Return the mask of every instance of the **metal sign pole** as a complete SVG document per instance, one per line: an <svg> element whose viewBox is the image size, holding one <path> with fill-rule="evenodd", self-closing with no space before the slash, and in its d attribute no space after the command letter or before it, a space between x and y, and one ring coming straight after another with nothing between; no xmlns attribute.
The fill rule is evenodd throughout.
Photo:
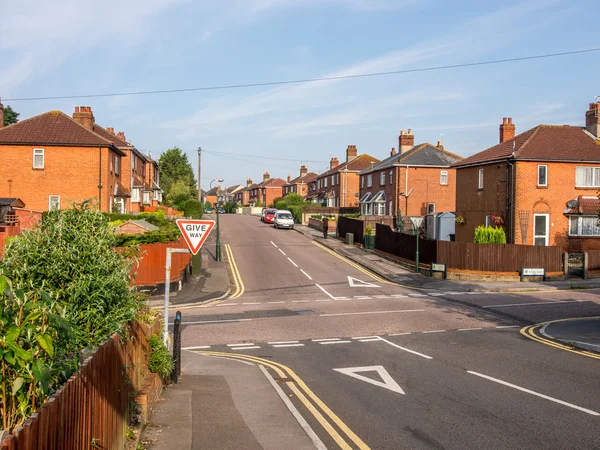
<svg viewBox="0 0 600 450"><path fill-rule="evenodd" d="M171 269L172 253L190 253L189 249L173 248L167 248L166 251L165 279L164 307L163 318L164 322L164 326L163 339L166 346L168 343L168 328L170 287L170 275Z"/></svg>

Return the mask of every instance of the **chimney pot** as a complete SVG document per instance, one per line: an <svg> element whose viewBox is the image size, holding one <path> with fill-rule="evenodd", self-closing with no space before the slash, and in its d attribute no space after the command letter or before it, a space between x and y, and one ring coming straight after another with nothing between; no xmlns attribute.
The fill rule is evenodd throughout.
<svg viewBox="0 0 600 450"><path fill-rule="evenodd" d="M585 115L586 117L586 130L597 138L600 138L600 102L595 103L590 103L589 108Z"/></svg>
<svg viewBox="0 0 600 450"><path fill-rule="evenodd" d="M515 133L516 127L512 122L512 118L503 118L503 122L499 128L499 142L502 143L515 137Z"/></svg>
<svg viewBox="0 0 600 450"><path fill-rule="evenodd" d="M408 129L408 135L412 135L412 129Z"/></svg>
<svg viewBox="0 0 600 450"><path fill-rule="evenodd" d="M505 116L503 119L503 124L507 124L507 119Z"/></svg>
<svg viewBox="0 0 600 450"><path fill-rule="evenodd" d="M75 107L75 111L73 114L73 120L85 127L89 129L93 129L94 123L94 118L93 113L91 107L82 106L78 107Z"/></svg>
<svg viewBox="0 0 600 450"><path fill-rule="evenodd" d="M437 144L437 148L441 150L445 149L444 148L443 144L441 140L439 140Z"/></svg>
<svg viewBox="0 0 600 450"><path fill-rule="evenodd" d="M356 145L348 145L346 153L346 162L348 162L356 158L357 156L357 152Z"/></svg>
<svg viewBox="0 0 600 450"><path fill-rule="evenodd" d="M412 129L408 129L408 131L405 135L402 131L398 139L399 144L398 148L400 155L405 153L414 147L414 136L412 133Z"/></svg>
<svg viewBox="0 0 600 450"><path fill-rule="evenodd" d="M396 153L396 149L394 148L392 148L390 154L390 156L394 156Z"/></svg>
<svg viewBox="0 0 600 450"><path fill-rule="evenodd" d="M300 176L303 176L307 174L307 167L304 165L302 165L300 169Z"/></svg>
<svg viewBox="0 0 600 450"><path fill-rule="evenodd" d="M508 124L512 124L512 118L509 117L508 120Z"/></svg>

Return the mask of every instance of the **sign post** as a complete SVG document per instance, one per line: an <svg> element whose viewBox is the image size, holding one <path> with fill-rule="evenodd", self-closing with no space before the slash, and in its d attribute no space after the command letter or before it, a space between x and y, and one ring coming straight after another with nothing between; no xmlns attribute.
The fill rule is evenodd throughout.
<svg viewBox="0 0 600 450"><path fill-rule="evenodd" d="M416 239L416 273L419 273L419 228L423 222L423 218L421 217L412 217L411 220L415 229Z"/></svg>
<svg viewBox="0 0 600 450"><path fill-rule="evenodd" d="M169 296L170 298L170 277L172 257L172 253L191 253L194 255L198 253L214 226L215 222L211 220L178 219L176 222L188 246L188 249L174 248L166 248L165 279L164 308L163 318L164 320L164 332L163 336L164 342L166 345L168 341Z"/></svg>

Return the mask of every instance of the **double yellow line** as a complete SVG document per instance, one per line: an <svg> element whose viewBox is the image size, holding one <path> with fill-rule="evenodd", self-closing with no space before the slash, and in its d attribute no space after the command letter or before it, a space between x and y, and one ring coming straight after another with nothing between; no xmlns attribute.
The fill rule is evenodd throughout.
<svg viewBox="0 0 600 450"><path fill-rule="evenodd" d="M236 264L233 254L229 244L225 244L225 250L227 255L227 259L233 276L235 288L234 293L227 298L231 299L235 299L240 297L245 291L245 287Z"/></svg>
<svg viewBox="0 0 600 450"><path fill-rule="evenodd" d="M570 346L559 343L541 336L535 331L538 331L545 325L552 323L570 320L581 320L579 319L564 319L545 322L534 325L524 327L520 331L521 334L526 337L540 343L563 350L584 356L600 360L600 354L585 350L574 348ZM580 318L583 319L590 319L588 318Z"/></svg>
<svg viewBox="0 0 600 450"><path fill-rule="evenodd" d="M370 448L318 397L295 373L291 368L279 363L250 355L236 354L221 352L204 351L199 353L209 356L217 356L236 359L243 360L266 366L270 368L276 372L280 379L284 380L285 384L303 404L325 430L343 450L352 450L354 447L350 444L353 443L359 450L369 450ZM346 437L341 434L342 432Z"/></svg>
<svg viewBox="0 0 600 450"><path fill-rule="evenodd" d="M390 282L371 271L348 259L338 254L332 250L315 241L310 241L315 245L325 251L367 275L373 279L381 283L390 284Z"/></svg>

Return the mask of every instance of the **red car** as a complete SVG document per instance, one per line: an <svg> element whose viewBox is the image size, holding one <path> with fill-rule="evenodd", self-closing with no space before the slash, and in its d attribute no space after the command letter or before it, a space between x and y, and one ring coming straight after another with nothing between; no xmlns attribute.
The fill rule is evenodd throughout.
<svg viewBox="0 0 600 450"><path fill-rule="evenodd" d="M273 209L268 209L270 210L265 211L265 215L264 222L267 223L271 224L274 223L275 214L277 210Z"/></svg>

